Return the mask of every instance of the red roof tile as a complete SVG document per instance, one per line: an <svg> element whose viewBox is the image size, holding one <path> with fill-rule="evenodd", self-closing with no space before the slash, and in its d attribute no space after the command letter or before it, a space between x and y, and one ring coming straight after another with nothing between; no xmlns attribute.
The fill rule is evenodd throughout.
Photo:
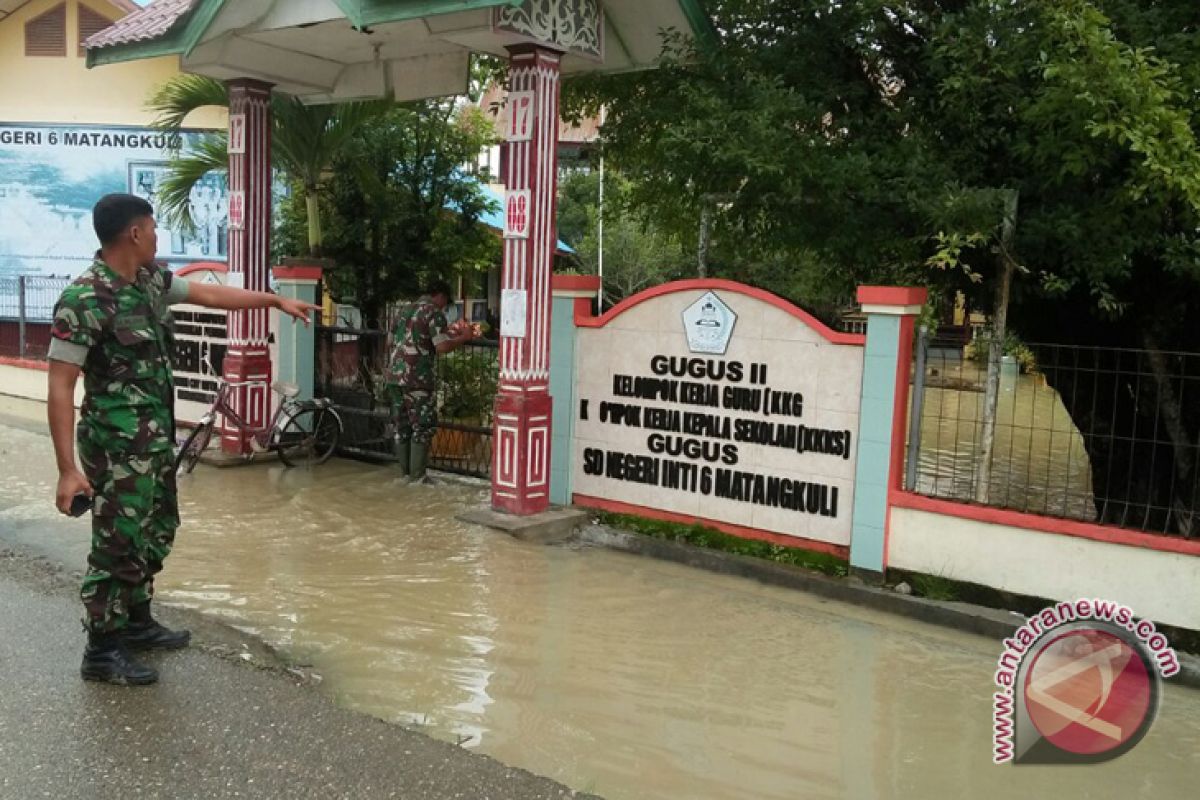
<svg viewBox="0 0 1200 800"><path fill-rule="evenodd" d="M124 17L106 29L90 37L85 44L86 48L93 49L159 38L171 30L200 0L155 0L151 4Z"/></svg>

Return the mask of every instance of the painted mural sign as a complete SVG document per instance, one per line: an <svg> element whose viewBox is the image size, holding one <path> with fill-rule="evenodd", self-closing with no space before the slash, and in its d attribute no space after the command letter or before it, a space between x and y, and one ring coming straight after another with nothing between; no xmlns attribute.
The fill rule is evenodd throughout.
<svg viewBox="0 0 1200 800"><path fill-rule="evenodd" d="M97 246L91 224L91 208L99 197L112 192L128 192L141 196L156 206L172 151L193 146L204 134L191 131L175 137L153 129L113 127L0 124L0 276L22 274L75 276L88 265ZM200 179L190 197L195 230L175 230L159 219L159 258L173 268L196 261L225 261L228 248L227 190L224 176L214 173Z"/></svg>
<svg viewBox="0 0 1200 800"><path fill-rule="evenodd" d="M572 490L585 505L594 499L632 507L839 545L849 545L864 355L861 337L834 332L799 309L767 293L737 284L713 291L682 286L674 290L653 290L628 301L579 332L578 363L582 365L576 414Z"/></svg>

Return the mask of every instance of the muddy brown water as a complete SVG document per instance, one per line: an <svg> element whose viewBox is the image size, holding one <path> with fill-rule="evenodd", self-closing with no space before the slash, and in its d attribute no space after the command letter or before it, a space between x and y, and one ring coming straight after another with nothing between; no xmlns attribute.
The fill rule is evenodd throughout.
<svg viewBox="0 0 1200 800"><path fill-rule="evenodd" d="M1047 386L1040 375L1005 376L998 397L989 498L992 504L1029 512L1087 520L1095 519L1090 461L1084 443L1058 392ZM926 389L921 425L921 441L915 489L920 493L949 499L974 500L982 427L985 372L972 362L936 363L939 376L930 378L931 386ZM976 386L980 391L962 388Z"/></svg>
<svg viewBox="0 0 1200 800"><path fill-rule="evenodd" d="M185 524L160 585L160 600L202 611L258 636L323 675L322 688L348 707L429 733L608 798L686 798L1133 797L1192 797L1200 770L1200 692L1168 686L1157 724L1136 750L1109 764L1086 768L998 767L991 764L991 682L999 643L743 580L584 546L541 547L454 520L454 514L486 498L480 487L405 487L385 468L337 460L310 472L263 465L233 470L202 468L181 487ZM49 507L54 465L45 434L0 424L0 536L81 539L87 527L57 518Z"/></svg>

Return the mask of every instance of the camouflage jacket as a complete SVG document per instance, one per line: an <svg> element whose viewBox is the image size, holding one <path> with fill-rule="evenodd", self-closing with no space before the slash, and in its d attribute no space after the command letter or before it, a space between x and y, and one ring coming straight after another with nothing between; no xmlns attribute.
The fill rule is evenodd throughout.
<svg viewBox="0 0 1200 800"><path fill-rule="evenodd" d="M55 308L49 358L78 365L83 369L85 394L79 429L81 439L110 453L136 455L170 450L174 444L173 388L171 360L174 349L173 320L168 306L187 299L187 282L158 267L141 267L133 284L125 280L98 257L91 267L64 290Z"/></svg>
<svg viewBox="0 0 1200 800"><path fill-rule="evenodd" d="M428 296L422 296L418 300L403 307L394 326L393 338L394 342L390 362L390 384L405 388L434 391L436 378L435 365L437 345L449 340L448 323L445 315Z"/></svg>

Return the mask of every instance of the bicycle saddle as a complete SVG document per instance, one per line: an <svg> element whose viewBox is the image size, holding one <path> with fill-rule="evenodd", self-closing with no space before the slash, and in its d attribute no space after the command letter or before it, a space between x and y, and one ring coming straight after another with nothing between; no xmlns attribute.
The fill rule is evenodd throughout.
<svg viewBox="0 0 1200 800"><path fill-rule="evenodd" d="M276 381L273 385L273 390L285 398L290 399L299 395L300 391L300 387L296 384L290 382L280 381Z"/></svg>

